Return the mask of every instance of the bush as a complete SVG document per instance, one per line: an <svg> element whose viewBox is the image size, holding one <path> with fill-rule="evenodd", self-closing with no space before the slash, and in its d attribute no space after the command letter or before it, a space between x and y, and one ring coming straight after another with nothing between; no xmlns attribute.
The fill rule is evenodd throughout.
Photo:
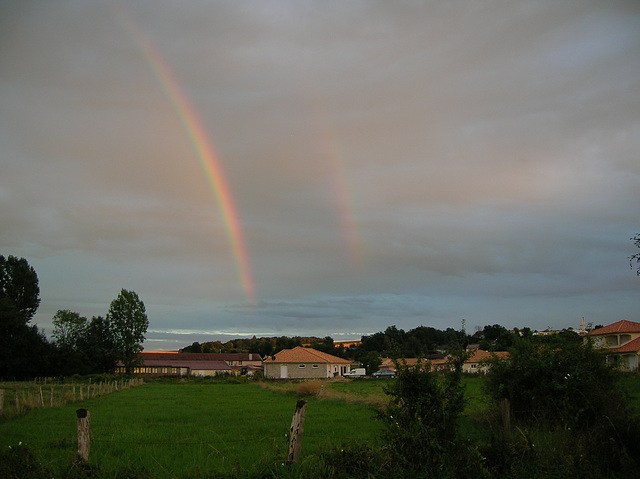
<svg viewBox="0 0 640 479"><path fill-rule="evenodd" d="M408 477L463 477L468 473L478 475L482 470L481 457L474 446L463 443L458 437L458 419L464 408L464 389L461 384L462 364L465 357L461 354L451 359L448 370L439 372L431 371L430 362L420 363L411 367L401 363L396 365L397 377L384 390L390 397L389 405L378 414L385 425L383 437L388 444L396 466Z"/></svg>
<svg viewBox="0 0 640 479"><path fill-rule="evenodd" d="M11 446L0 452L0 477L7 479L29 478L40 479L44 477L50 477L51 473L43 465L39 463L30 449L21 443L15 446Z"/></svg>
<svg viewBox="0 0 640 479"><path fill-rule="evenodd" d="M546 425L554 427L559 426L569 429L586 429L591 428L604 419L613 417L628 418L628 413L624 393L619 384L619 373L605 364L604 356L593 350L590 345L567 345L561 349L543 345L535 345L522 341L512 351L509 361L493 360L487 375L486 390L497 403L505 398L510 401L513 417L524 424Z"/></svg>
<svg viewBox="0 0 640 479"><path fill-rule="evenodd" d="M525 463L535 460L538 467L565 468L565 478L571 471L572 477L599 477L625 477L626 472L638 466L635 458L640 457L640 425L636 412L631 409L624 390L621 386L619 372L606 364L604 356L588 345L567 344L561 349L545 345L535 345L525 342L517 342L508 361L492 360L486 379L485 388L496 404L505 398L510 401L512 416L521 436L529 438L526 428L546 432L558 442L545 448L548 452L544 455L535 455L534 440L520 444L515 439L509 446L521 462L526 457Z"/></svg>

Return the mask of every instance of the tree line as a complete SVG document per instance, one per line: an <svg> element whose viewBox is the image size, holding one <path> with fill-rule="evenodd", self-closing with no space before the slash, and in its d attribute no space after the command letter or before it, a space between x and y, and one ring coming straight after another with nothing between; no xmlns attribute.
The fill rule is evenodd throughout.
<svg viewBox="0 0 640 479"><path fill-rule="evenodd" d="M76 312L65 309L57 311L53 318L54 329L51 342L36 325L29 324L40 305L38 276L25 258L0 256L0 378L27 378L39 375L61 375L106 373L114 371L119 360L130 373L137 360L148 325L144 304L135 292L122 289L117 298L111 302L106 316L96 316L88 319ZM518 337L530 343L560 346L581 342L580 335L569 329L550 336L537 336L528 328L510 331L498 324L486 326L470 335L466 333L463 322L462 330L448 328L444 330L423 326L406 331L394 325L374 334L361 337L361 345L336 348L332 337L279 337L236 339L223 343L219 341L202 343L195 342L180 351L197 353L244 352L260 354L263 358L297 346L306 346L347 359L360 362L370 371L374 371L382 358L419 357L428 358L446 351L462 349L471 343L477 343L481 349L492 351L507 351ZM640 261L640 253L629 257L630 264ZM640 248L640 235L635 235L633 244Z"/></svg>
<svg viewBox="0 0 640 479"><path fill-rule="evenodd" d="M180 349L180 353L251 353L258 354L263 358L269 357L285 349L292 349L298 346L303 346L308 347L331 354L336 354L334 344L334 340L328 336L324 338L299 336L291 337L284 336L274 337L259 337L254 336L251 338L243 338L230 340L225 342L217 341L203 342L205 343L194 342L190 345Z"/></svg>
<svg viewBox="0 0 640 479"><path fill-rule="evenodd" d="M23 258L0 255L0 379L23 379L39 376L67 376L75 374L87 375L114 372L119 360L128 372L132 372L149 324L144 304L135 292L122 289L118 297L111 302L106 316L97 316L89 320L78 313L66 309L57 311L53 318L52 342L34 325L30 324L40 304L40 290L36 270Z"/></svg>
<svg viewBox="0 0 640 479"><path fill-rule="evenodd" d="M546 344L559 346L582 342L580 335L571 329L566 329L552 335L538 336L529 328L510 330L499 324L480 327L472 334L452 328L441 330L431 327L422 326L406 331L394 325L374 334L361 336L361 344L348 347L338 344L329 336L323 338L313 337L289 337L285 336L235 339L225 342L218 341L201 343L195 342L179 351L185 353L256 353L264 357L269 357L285 349L291 349L297 346L309 347L347 359L362 361L373 352L380 357L398 358L419 357L427 358L442 354L448 351L463 349L469 344L478 344L480 349L488 351L506 351L511 348L517 338L536 344Z"/></svg>

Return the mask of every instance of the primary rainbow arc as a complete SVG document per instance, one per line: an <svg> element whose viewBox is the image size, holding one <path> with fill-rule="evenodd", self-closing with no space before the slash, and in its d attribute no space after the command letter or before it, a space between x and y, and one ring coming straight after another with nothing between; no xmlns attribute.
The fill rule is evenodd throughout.
<svg viewBox="0 0 640 479"><path fill-rule="evenodd" d="M212 145L198 116L171 70L158 52L144 36L136 32L136 38L145 58L150 66L184 129L195 152L201 167L205 174L208 183L215 196L220 212L223 218L229 241L232 247L240 278L246 297L250 304L255 304L255 288L249 261L249 257L239 217L227 182Z"/></svg>

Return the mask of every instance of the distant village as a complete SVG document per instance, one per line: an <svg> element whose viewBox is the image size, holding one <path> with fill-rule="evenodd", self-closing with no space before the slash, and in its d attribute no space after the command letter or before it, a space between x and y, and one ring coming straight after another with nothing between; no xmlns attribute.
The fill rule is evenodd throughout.
<svg viewBox="0 0 640 479"><path fill-rule="evenodd" d="M533 331L528 328L508 330L500 325L485 326L471 334L449 328L443 331L423 326L407 331L392 326L381 332L352 341L334 341L329 337L281 337L238 339L226 342L195 343L176 352L140 352L134 374L161 376L192 376L201 377L230 375L245 376L258 376L270 379L312 379L321 378L354 379L366 376L389 378L395 377L398 364L427 367L435 370L449 367L450 358L456 353L464 352L463 373L474 374L486 372L492 361L509 359L509 350L518 341L527 341L537 344L550 344L559 347L568 344L589 344L606 355L608 361L625 370L637 370L640 353L640 323L624 320L604 326L586 324L583 319L578 329ZM121 364L117 371L123 373L125 368Z"/></svg>

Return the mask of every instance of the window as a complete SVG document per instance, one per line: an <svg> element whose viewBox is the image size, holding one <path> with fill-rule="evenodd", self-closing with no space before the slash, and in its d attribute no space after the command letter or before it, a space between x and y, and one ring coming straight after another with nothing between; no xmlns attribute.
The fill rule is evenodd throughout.
<svg viewBox="0 0 640 479"><path fill-rule="evenodd" d="M318 364L314 364L313 366L312 364L312 368L316 369L320 366Z"/></svg>
<svg viewBox="0 0 640 479"><path fill-rule="evenodd" d="M304 364L299 364L299 368L304 368L307 366Z"/></svg>

